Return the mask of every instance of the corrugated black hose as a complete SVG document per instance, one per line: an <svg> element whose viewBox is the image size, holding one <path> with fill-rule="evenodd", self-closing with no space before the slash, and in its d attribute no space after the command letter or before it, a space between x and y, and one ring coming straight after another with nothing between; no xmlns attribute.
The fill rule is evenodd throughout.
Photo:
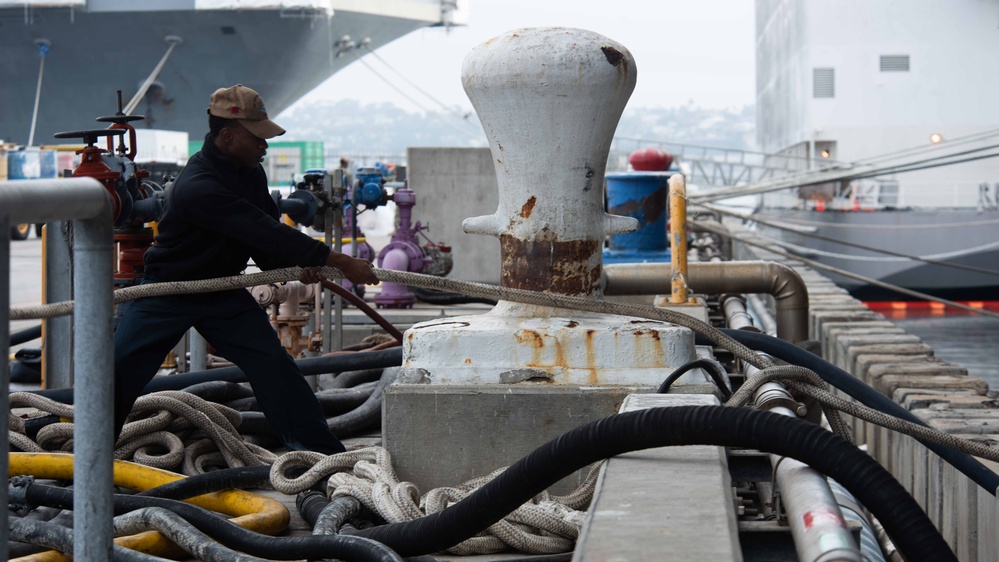
<svg viewBox="0 0 999 562"><path fill-rule="evenodd" d="M340 389L351 388L363 383L375 381L379 380L382 374L383 369L363 369L365 370L347 371L336 375L332 382L326 387L330 389Z"/></svg>
<svg viewBox="0 0 999 562"><path fill-rule="evenodd" d="M308 490L298 494L296 498L296 505L301 516L313 529L313 535L338 535L340 529L346 522L360 514L362 510L362 505L359 500L351 496L339 496L329 500L320 492L313 490Z"/></svg>
<svg viewBox="0 0 999 562"><path fill-rule="evenodd" d="M219 403L225 403L235 400L253 397L253 392L250 388L239 383L233 382L215 380L199 383L186 387L181 390L195 395L207 401Z"/></svg>
<svg viewBox="0 0 999 562"><path fill-rule="evenodd" d="M256 466L228 468L191 476L161 485L141 492L135 495L182 500L209 493L232 489L270 488L270 465L260 465Z"/></svg>
<svg viewBox="0 0 999 562"><path fill-rule="evenodd" d="M837 480L879 519L898 549L907 560L951 561L956 558L935 527L915 501L890 473L865 453L838 436L814 424L764 411L720 406L652 408L611 416L572 430L540 447L511 466L493 480L460 502L438 513L409 522L386 525L358 531L356 535L380 541L405 556L443 551L480 532L559 480L594 462L627 452L665 446L702 445L749 448L794 458Z"/></svg>
<svg viewBox="0 0 999 562"><path fill-rule="evenodd" d="M395 378L399 370L395 368L385 368L378 385L369 397L362 405L347 413L327 420L330 431L342 439L378 425L381 421L382 399L384 390Z"/></svg>
<svg viewBox="0 0 999 562"><path fill-rule="evenodd" d="M196 528L229 548L262 558L278 560L320 559L329 558L362 562L404 562L401 557L385 545L365 538L340 535L289 537L274 537L261 534L245 529L205 509L176 500L129 495L115 494L113 498L115 515L149 507L163 507L182 517ZM31 483L24 484L19 492L11 488L11 500L22 498L28 505L45 505L72 510L73 490Z"/></svg>
<svg viewBox="0 0 999 562"><path fill-rule="evenodd" d="M327 417L343 414L352 410L364 403L374 390L377 383L365 383L353 388L340 388L317 391L315 394L324 412ZM254 411L260 410L255 397L248 397L227 402L225 405L241 412Z"/></svg>
<svg viewBox="0 0 999 562"><path fill-rule="evenodd" d="M40 323L39 325L27 328L16 332L10 333L9 338L9 345L11 346L20 345L39 338L42 336L42 327Z"/></svg>
<svg viewBox="0 0 999 562"><path fill-rule="evenodd" d="M760 351L789 363L810 369L826 382L847 394L864 405L896 417L925 426L929 426L925 422L889 398L847 372L820 357L786 341L760 333L722 328L722 332L755 351ZM999 488L999 476L971 455L934 443L922 443L928 448L975 482L995 497ZM700 341L701 336L697 336L697 345L711 343Z"/></svg>
<svg viewBox="0 0 999 562"><path fill-rule="evenodd" d="M72 528L53 523L18 518L9 520L9 535L12 540L52 549L71 556L73 552L73 532ZM168 560L117 545L112 545L112 561L117 562L168 562ZM11 551L11 556L16 555Z"/></svg>

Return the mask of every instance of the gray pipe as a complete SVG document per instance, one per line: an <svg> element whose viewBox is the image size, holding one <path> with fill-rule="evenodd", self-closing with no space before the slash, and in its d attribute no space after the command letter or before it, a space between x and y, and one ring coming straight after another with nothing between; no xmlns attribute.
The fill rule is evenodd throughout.
<svg viewBox="0 0 999 562"><path fill-rule="evenodd" d="M761 332L760 328L754 325L754 321L747 310L746 302L741 295L729 294L721 297L721 305L726 317L727 326L732 329Z"/></svg>
<svg viewBox="0 0 999 562"><path fill-rule="evenodd" d="M790 266L770 261L732 261L728 262L688 262L688 286L695 292L707 294L734 293L763 293L772 295L776 302L777 334L779 338L795 343L808 338L808 300L807 287L799 275ZM639 264L610 264L603 267L604 295L634 295L669 294L670 264L643 263Z"/></svg>
<svg viewBox="0 0 999 562"><path fill-rule="evenodd" d="M201 334L194 328L189 329L189 340L190 356L189 371L194 372L207 370L207 342Z"/></svg>
<svg viewBox="0 0 999 562"><path fill-rule="evenodd" d="M64 179L24 180L0 182L0 225L7 234L11 223L44 223L72 219L74 232L74 260L73 287L76 298L74 315L73 358L75 386L74 477L77 490L74 507L74 560L107 560L111 558L112 545L113 439L112 418L107 414L113 409L113 350L112 327L113 295L113 249L111 204L107 191L93 178ZM9 238L4 235L0 260L0 347L6 359L9 349L9 286L10 264ZM9 363L5 363L0 380L0 412L9 412ZM0 448L0 476L5 482L9 475L9 443L3 439ZM9 532L7 510L0 517L0 552L6 557ZM0 416L0 435L5 434L9 428L6 414ZM5 486L0 493L0 502L7 503L7 492Z"/></svg>
<svg viewBox="0 0 999 562"><path fill-rule="evenodd" d="M72 230L70 221L55 221L47 224L45 228L45 250L44 254L45 266L45 302L50 303L62 302L73 300L72 289L72 262L71 258L72 240ZM44 329L43 350L44 381L46 388L69 388L73 386L71 356L72 358L72 316L61 316L43 320Z"/></svg>
<svg viewBox="0 0 999 562"><path fill-rule="evenodd" d="M770 459L774 469L775 478L786 512L799 560L806 562L864 562L863 557L846 523L839 505L824 476L807 465L796 460L771 453ZM772 401L778 404L794 403L793 398L780 383L770 382L759 387L754 397L756 407L789 417L797 417L797 413L782 405L766 404ZM756 370L750 366L746 373L750 378Z"/></svg>

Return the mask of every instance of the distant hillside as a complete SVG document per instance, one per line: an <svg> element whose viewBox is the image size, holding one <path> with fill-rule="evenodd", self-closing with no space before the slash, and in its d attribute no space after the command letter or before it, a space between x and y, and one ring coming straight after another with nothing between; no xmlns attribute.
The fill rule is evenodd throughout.
<svg viewBox="0 0 999 562"><path fill-rule="evenodd" d="M298 104L275 119L289 132L281 140L323 140L328 153L393 157L405 154L406 147L415 146L441 146L472 147L488 145L474 112L463 116L457 106L452 113L445 112L429 113L411 112L391 104L363 104L357 101L345 100L336 102L320 102L309 104ZM627 108L615 136L652 141L752 150L754 146L755 112L752 106L729 110L703 109L690 104L676 108ZM620 143L626 149L635 143Z"/></svg>

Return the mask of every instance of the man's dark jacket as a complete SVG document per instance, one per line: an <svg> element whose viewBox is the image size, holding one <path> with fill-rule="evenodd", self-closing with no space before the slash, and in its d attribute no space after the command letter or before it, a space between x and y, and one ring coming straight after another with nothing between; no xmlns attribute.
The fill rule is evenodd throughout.
<svg viewBox="0 0 999 562"><path fill-rule="evenodd" d="M241 168L215 148L213 136L208 134L201 151L192 156L179 176L167 193L166 210L158 224L158 232L155 243L145 254L145 269L147 278L157 281L180 281L232 276L243 272L250 258L263 270L294 266L323 266L331 250L324 244L280 222L278 209L268 191L266 175L262 167Z"/></svg>

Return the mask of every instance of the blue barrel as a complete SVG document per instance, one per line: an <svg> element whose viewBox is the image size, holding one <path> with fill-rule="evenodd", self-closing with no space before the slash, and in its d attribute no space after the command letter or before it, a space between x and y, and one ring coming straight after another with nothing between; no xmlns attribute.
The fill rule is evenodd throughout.
<svg viewBox="0 0 999 562"><path fill-rule="evenodd" d="M609 251L605 253L605 261L617 262L624 261L665 261L669 260L666 226L668 218L668 179L673 174L666 172L630 172L606 174L608 213L636 218L639 223L638 229L633 232L611 235L609 239Z"/></svg>
<svg viewBox="0 0 999 562"><path fill-rule="evenodd" d="M57 151L49 150L25 149L7 153L8 167L8 179L28 179L51 178L57 177Z"/></svg>

